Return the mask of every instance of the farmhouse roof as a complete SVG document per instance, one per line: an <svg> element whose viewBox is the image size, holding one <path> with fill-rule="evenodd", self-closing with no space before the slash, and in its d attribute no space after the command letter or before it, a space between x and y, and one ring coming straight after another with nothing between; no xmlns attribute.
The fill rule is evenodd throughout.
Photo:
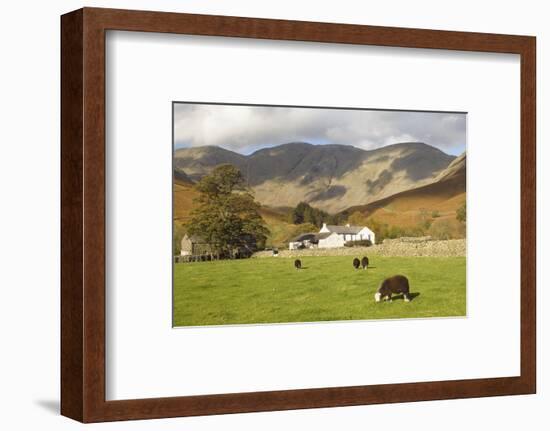
<svg viewBox="0 0 550 431"><path fill-rule="evenodd" d="M307 233L303 233L291 239L291 242L298 242L308 240L316 239L317 233L309 232Z"/></svg>
<svg viewBox="0 0 550 431"><path fill-rule="evenodd" d="M330 232L334 232L338 234L356 234L360 232L364 227L360 226L347 226L331 225L327 225L326 227Z"/></svg>
<svg viewBox="0 0 550 431"><path fill-rule="evenodd" d="M328 238L334 232L322 232L324 233L320 233L316 234L317 241L318 240L320 240Z"/></svg>
<svg viewBox="0 0 550 431"><path fill-rule="evenodd" d="M333 234L333 232L329 232L315 233L311 232L313 233L304 233L297 236L291 239L290 242L300 242L308 240L313 242L321 240L326 238Z"/></svg>

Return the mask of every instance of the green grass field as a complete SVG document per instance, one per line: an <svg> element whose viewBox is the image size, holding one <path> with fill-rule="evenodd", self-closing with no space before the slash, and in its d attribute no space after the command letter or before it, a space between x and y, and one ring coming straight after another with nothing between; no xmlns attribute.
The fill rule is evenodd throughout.
<svg viewBox="0 0 550 431"><path fill-rule="evenodd" d="M466 257L370 257L371 268L367 270L355 270L352 266L352 258L348 256L325 257L301 257L303 270L296 270L293 265L294 259L284 258L266 258L174 264L174 326L183 326L324 321L460 316L466 316ZM374 303L374 294L383 278L400 273L408 277L412 294L419 294L408 304L401 299L395 299L391 302Z"/></svg>

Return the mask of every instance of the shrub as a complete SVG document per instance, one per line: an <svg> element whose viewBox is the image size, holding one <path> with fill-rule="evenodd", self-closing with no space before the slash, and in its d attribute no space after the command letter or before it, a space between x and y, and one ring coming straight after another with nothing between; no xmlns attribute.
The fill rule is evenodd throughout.
<svg viewBox="0 0 550 431"><path fill-rule="evenodd" d="M443 240L453 239L453 233L452 235L453 230L449 220L441 220L437 223L434 223L430 229L429 233L434 239Z"/></svg>
<svg viewBox="0 0 550 431"><path fill-rule="evenodd" d="M388 232L389 228L387 223L383 223L372 217L367 219L366 225L375 233L378 243L381 243L384 239L388 237Z"/></svg>
<svg viewBox="0 0 550 431"><path fill-rule="evenodd" d="M348 241L343 244L347 247L367 247L372 246L372 242L369 240L357 240L353 241Z"/></svg>
<svg viewBox="0 0 550 431"><path fill-rule="evenodd" d="M424 232L428 230L429 230L432 225L433 221L430 219L426 219L426 220L419 222L419 223L416 230L420 232L418 236L420 236L424 235ZM415 235L410 235L413 236L417 236Z"/></svg>
<svg viewBox="0 0 550 431"><path fill-rule="evenodd" d="M356 211L350 215L347 219L347 222L352 225L364 226L369 224L369 221L366 216L359 211Z"/></svg>
<svg viewBox="0 0 550 431"><path fill-rule="evenodd" d="M464 202L456 211L456 219L461 222L465 223L466 221L467 211L466 206L466 202Z"/></svg>

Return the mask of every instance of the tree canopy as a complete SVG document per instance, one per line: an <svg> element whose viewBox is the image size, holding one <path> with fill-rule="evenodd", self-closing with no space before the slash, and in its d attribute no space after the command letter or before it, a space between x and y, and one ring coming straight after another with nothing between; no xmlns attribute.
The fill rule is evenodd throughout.
<svg viewBox="0 0 550 431"><path fill-rule="evenodd" d="M185 225L189 234L198 236L222 252L233 253L234 249L242 248L253 249L264 244L269 232L259 212L260 204L256 202L241 173L237 168L231 165L225 164L217 167L208 175L202 178L196 186L200 194L195 200L197 207L192 211L190 221Z"/></svg>
<svg viewBox="0 0 550 431"><path fill-rule="evenodd" d="M311 224L317 227L321 227L323 223L332 224L340 224L346 220L347 214L342 213L334 214L330 214L320 209L313 207L306 202L301 201L294 209L292 209L289 214L289 222L293 224L298 225L306 223Z"/></svg>
<svg viewBox="0 0 550 431"><path fill-rule="evenodd" d="M300 202L290 213L290 222L294 224L298 224L309 223L318 227L322 226L323 222L325 222L329 219L329 215L325 212L319 209L312 207L308 203L304 202Z"/></svg>
<svg viewBox="0 0 550 431"><path fill-rule="evenodd" d="M464 202L456 211L456 219L461 222L465 223L466 221L467 212L466 207L466 202Z"/></svg>

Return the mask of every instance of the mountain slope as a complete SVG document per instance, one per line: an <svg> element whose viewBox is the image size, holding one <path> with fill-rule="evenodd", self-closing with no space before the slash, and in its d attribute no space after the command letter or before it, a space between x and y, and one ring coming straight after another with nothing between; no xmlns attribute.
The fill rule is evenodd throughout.
<svg viewBox="0 0 550 431"><path fill-rule="evenodd" d="M219 164L229 163L237 167L243 174L254 191L257 200L265 206L276 207L294 207L302 200L331 213L341 211L352 206L370 203L406 190L431 183L437 175L441 174L455 158L431 146L421 143L401 143L369 151L346 145L315 145L299 142L263 149L247 156L217 147L199 147L176 150L174 159L175 175L184 175L196 182Z"/></svg>
<svg viewBox="0 0 550 431"><path fill-rule="evenodd" d="M434 226L446 224L449 231L460 236L464 234L459 230L464 228L456 219L456 211L466 200L466 154L457 157L445 170L440 172L432 183L417 188L411 189L365 205L348 208L345 213L352 214L359 211L365 218L369 217L383 223L403 227L412 227L428 219L432 222Z"/></svg>
<svg viewBox="0 0 550 431"><path fill-rule="evenodd" d="M174 222L180 225L189 221L191 212L195 206L194 199L198 197L199 193L190 182L175 180L173 187L173 216Z"/></svg>
<svg viewBox="0 0 550 431"><path fill-rule="evenodd" d="M198 147L179 149L174 152L174 172L184 172L187 177L194 181L198 181L203 176L209 173L212 169L221 164L232 164L242 171L246 163L247 157L231 151L215 146Z"/></svg>
<svg viewBox="0 0 550 431"><path fill-rule="evenodd" d="M412 206L409 202L427 203L430 202L442 202L466 193L466 156L463 154L458 157L444 170L440 172L432 183L402 192L358 208L364 211L373 211L378 208L387 207L391 205L394 208L407 209ZM347 210L352 211L353 207Z"/></svg>

